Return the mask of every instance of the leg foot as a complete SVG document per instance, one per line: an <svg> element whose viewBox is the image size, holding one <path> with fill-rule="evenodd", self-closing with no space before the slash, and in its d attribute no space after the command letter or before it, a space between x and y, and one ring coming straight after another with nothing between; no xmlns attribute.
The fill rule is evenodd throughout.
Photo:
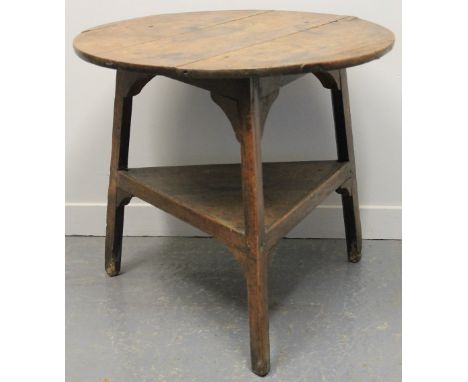
<svg viewBox="0 0 468 382"><path fill-rule="evenodd" d="M112 259L105 265L105 269L108 276L112 277L117 276L120 272L120 262L117 262L113 259Z"/></svg>
<svg viewBox="0 0 468 382"><path fill-rule="evenodd" d="M249 318L250 336L251 358L252 371L259 376L265 376L270 371L270 357L269 334L268 304L267 289L267 267L262 260L262 264L251 264L247 272L247 282L248 300Z"/></svg>
<svg viewBox="0 0 468 382"><path fill-rule="evenodd" d="M346 239L347 245L348 261L355 264L361 260L362 238L361 231L361 227L359 211L359 206L356 180L354 178L349 181L340 189L338 191L341 195L342 199L343 211L345 226Z"/></svg>
<svg viewBox="0 0 468 382"><path fill-rule="evenodd" d="M120 191L114 187L111 182L109 189L107 212L106 238L105 249L105 269L107 274L111 277L117 276L120 272L122 240L124 217L124 210L125 206L130 201L131 196Z"/></svg>
<svg viewBox="0 0 468 382"><path fill-rule="evenodd" d="M348 261L352 263L357 263L361 260L362 254L361 256L361 251L359 250L354 246L348 253Z"/></svg>
<svg viewBox="0 0 468 382"><path fill-rule="evenodd" d="M261 377L263 377L267 375L269 373L270 369L270 365L269 361L265 361L261 362L258 362L258 363L254 365L252 363L252 371L257 375Z"/></svg>

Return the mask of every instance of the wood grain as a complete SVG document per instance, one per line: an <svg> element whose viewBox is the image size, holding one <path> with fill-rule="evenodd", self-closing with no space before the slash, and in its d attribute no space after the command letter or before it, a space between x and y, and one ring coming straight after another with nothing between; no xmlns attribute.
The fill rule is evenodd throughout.
<svg viewBox="0 0 468 382"><path fill-rule="evenodd" d="M354 17L316 13L262 10L244 11L197 12L152 16L119 22L87 30L76 37L74 47L78 55L88 61L101 66L176 76L207 78L231 78L248 77L252 75L295 74L320 70L328 70L353 66L378 58L392 48L394 40L392 32L378 25Z"/></svg>

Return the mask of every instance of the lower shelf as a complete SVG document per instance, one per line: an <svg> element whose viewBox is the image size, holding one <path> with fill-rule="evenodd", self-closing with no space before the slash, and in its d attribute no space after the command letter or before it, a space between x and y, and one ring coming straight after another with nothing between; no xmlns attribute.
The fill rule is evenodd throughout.
<svg viewBox="0 0 468 382"><path fill-rule="evenodd" d="M205 165L143 168L131 169L119 172L118 186L139 198L177 217L218 238L231 241L236 237L239 245L243 244L244 226L244 218L241 187L241 172L239 164L223 164L219 165ZM264 198L266 241L272 243L283 236L291 229L330 193L335 190L351 176L351 171L348 163L333 161L309 161L299 162L263 163Z"/></svg>

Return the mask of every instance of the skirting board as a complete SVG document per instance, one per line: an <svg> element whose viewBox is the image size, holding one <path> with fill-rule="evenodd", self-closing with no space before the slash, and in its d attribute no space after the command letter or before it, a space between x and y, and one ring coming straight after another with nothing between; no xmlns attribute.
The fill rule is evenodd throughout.
<svg viewBox="0 0 468 382"><path fill-rule="evenodd" d="M131 236L207 236L204 233L152 206L141 203L132 203L125 208L124 235ZM323 205L315 209L297 226L286 236L292 238L344 238L344 226L341 206L333 206ZM360 206L362 227L362 234L364 239L401 239L401 225L402 211L400 206L364 206ZM106 204L102 203L66 203L66 235L105 236Z"/></svg>

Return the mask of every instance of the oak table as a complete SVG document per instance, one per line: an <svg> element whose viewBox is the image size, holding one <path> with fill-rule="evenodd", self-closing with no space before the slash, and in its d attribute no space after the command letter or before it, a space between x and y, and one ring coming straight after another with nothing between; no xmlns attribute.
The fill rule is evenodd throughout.
<svg viewBox="0 0 468 382"><path fill-rule="evenodd" d="M355 17L312 13L263 10L242 10L155 15L103 25L82 32L74 41L74 49L81 58L92 63L117 70L107 215L105 269L110 276L116 276L120 271L124 208L132 197L137 197L187 222L224 242L241 265L247 285L252 371L264 377L270 369L267 284L268 260L278 241L334 190L341 194L345 227L348 261L355 263L361 259L361 232L346 68L379 58L392 48L394 41L393 33L382 27ZM241 150L241 164L230 164L140 168L128 168L128 161L132 100L151 79L159 74L209 91L213 100L224 112L231 123ZM276 163L262 163L261 140L267 114L281 87L309 73L314 74L331 93L337 149L337 160Z"/></svg>

